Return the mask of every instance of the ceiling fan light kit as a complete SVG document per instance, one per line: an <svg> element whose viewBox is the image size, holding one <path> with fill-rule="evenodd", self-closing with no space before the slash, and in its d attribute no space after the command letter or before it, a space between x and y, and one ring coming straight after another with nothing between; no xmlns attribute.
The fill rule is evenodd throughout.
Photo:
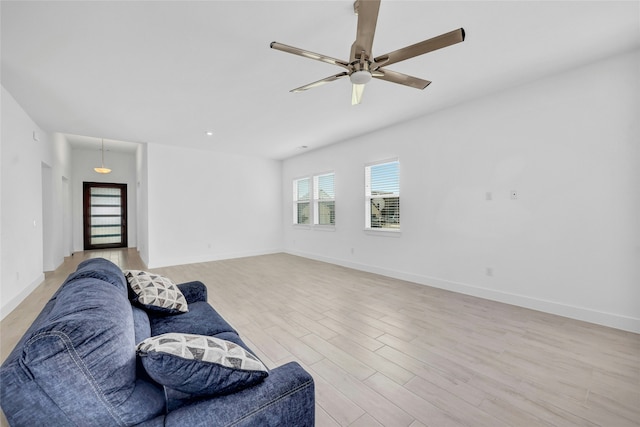
<svg viewBox="0 0 640 427"><path fill-rule="evenodd" d="M291 90L291 92L301 92L348 76L352 84L352 106L361 102L364 85L374 78L419 89L425 89L431 82L426 80L382 68L392 64L425 54L464 41L466 32L461 28L392 52L376 57L372 56L372 47L380 4L380 0L355 0L354 5L354 11L358 17L356 39L352 45L349 62L279 43L274 41L269 46L274 49L335 65L345 68L347 71L323 79Z"/></svg>
<svg viewBox="0 0 640 427"><path fill-rule="evenodd" d="M372 74L368 71L360 70L361 71L357 71L353 72L350 76L350 79L353 84L361 84L363 85L369 82L372 78Z"/></svg>

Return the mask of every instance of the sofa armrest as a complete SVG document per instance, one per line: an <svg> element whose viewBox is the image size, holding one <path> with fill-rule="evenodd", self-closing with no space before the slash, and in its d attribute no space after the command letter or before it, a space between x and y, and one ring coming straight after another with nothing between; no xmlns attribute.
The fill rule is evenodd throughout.
<svg viewBox="0 0 640 427"><path fill-rule="evenodd" d="M198 281L194 281L176 285L180 290L183 294L188 303L196 302L201 301L207 302L207 288L202 282Z"/></svg>
<svg viewBox="0 0 640 427"><path fill-rule="evenodd" d="M315 395L313 378L297 362L291 362L270 371L270 375L262 382L236 393L197 401L173 410L166 415L165 426L226 426L230 425L239 426L282 426L313 427L315 420Z"/></svg>

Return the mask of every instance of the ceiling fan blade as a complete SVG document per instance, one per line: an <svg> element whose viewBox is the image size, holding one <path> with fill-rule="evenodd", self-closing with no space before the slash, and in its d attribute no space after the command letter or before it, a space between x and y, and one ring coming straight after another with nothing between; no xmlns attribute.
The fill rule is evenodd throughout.
<svg viewBox="0 0 640 427"><path fill-rule="evenodd" d="M344 72L328 77L324 79L308 84L291 90L290 92L300 92L331 82L339 79L343 77L348 76L348 72Z"/></svg>
<svg viewBox="0 0 640 427"><path fill-rule="evenodd" d="M352 105L356 105L361 103L363 92L364 92L365 84L352 84Z"/></svg>
<svg viewBox="0 0 640 427"><path fill-rule="evenodd" d="M356 61L363 51L370 57L371 56L372 46L376 27L379 8L380 4L380 0L357 0L354 5L355 10L358 15L358 20L356 38L351 48L350 62Z"/></svg>
<svg viewBox="0 0 640 427"><path fill-rule="evenodd" d="M418 89L423 89L427 87L432 81L425 80L389 70L380 68L375 72L373 73L373 77L382 80L388 81L394 83L400 84Z"/></svg>
<svg viewBox="0 0 640 427"><path fill-rule="evenodd" d="M312 52L280 43L274 41L270 45L271 48L285 52L294 54L308 58L331 64L340 66L349 69L349 65L345 62L341 60L324 55Z"/></svg>
<svg viewBox="0 0 640 427"><path fill-rule="evenodd" d="M436 50L464 41L465 37L465 32L463 28L458 29L441 35L392 52L375 58L374 62L386 66Z"/></svg>

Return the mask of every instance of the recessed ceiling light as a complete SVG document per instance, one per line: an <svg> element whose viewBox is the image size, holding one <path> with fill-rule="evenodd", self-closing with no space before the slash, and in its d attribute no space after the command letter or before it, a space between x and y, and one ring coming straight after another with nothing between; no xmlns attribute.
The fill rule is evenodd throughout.
<svg viewBox="0 0 640 427"><path fill-rule="evenodd" d="M208 136L212 136L214 135L213 131L207 131L204 133Z"/></svg>

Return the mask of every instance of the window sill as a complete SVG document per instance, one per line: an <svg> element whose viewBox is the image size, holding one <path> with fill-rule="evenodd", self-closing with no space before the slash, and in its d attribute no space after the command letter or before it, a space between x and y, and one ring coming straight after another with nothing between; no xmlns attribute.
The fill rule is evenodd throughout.
<svg viewBox="0 0 640 427"><path fill-rule="evenodd" d="M401 236L401 230L399 229L377 228L365 228L364 230L365 234L376 236L399 237Z"/></svg>
<svg viewBox="0 0 640 427"><path fill-rule="evenodd" d="M311 229L311 226L308 224L292 224L292 227L295 229L307 229L305 230Z"/></svg>

